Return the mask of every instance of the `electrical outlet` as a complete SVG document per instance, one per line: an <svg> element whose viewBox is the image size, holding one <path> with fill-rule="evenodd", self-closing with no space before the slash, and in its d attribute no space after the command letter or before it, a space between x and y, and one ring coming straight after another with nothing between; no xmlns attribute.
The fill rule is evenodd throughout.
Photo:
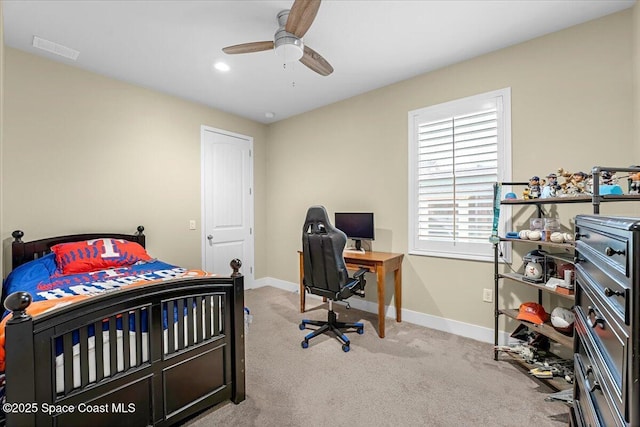
<svg viewBox="0 0 640 427"><path fill-rule="evenodd" d="M493 291L490 289L485 288L484 290L483 288L483 301L486 302L493 302Z"/></svg>

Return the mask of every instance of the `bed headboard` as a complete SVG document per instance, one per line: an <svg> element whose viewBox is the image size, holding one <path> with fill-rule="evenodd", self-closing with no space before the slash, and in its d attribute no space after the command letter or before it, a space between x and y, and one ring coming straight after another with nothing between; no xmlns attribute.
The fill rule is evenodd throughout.
<svg viewBox="0 0 640 427"><path fill-rule="evenodd" d="M22 241L25 232L17 230L12 233L14 240L12 243L12 267L13 269L25 263L43 256L51 252L50 248L56 244L95 239L109 238L116 239L121 239L139 243L141 246L145 247L145 243L144 226L137 226L137 233L130 235L126 234L104 233L95 233L79 234L53 237L27 242Z"/></svg>

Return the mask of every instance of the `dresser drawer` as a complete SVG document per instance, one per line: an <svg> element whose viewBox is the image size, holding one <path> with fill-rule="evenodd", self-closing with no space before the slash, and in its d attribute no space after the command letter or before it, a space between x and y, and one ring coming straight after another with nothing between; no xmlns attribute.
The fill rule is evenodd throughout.
<svg viewBox="0 0 640 427"><path fill-rule="evenodd" d="M631 319L631 314L630 305L632 301L631 296L631 291L628 281L624 280L622 283L606 273L595 264L584 253L580 253L578 257L578 262L576 265L576 280L579 286L588 286L604 301L610 305L611 309L626 325L630 325Z"/></svg>
<svg viewBox="0 0 640 427"><path fill-rule="evenodd" d="M573 405L576 425L586 427L613 427L615 426L624 427L625 423L621 418L615 407L611 406L601 385L602 377L597 367L593 364L581 354L574 354L575 383L575 399Z"/></svg>
<svg viewBox="0 0 640 427"><path fill-rule="evenodd" d="M616 234L611 232L585 226L577 228L577 233L576 248L581 254L588 251L595 263L608 270L613 274L618 273L624 277L629 278L629 262L628 258L629 250L629 238L627 234Z"/></svg>
<svg viewBox="0 0 640 427"><path fill-rule="evenodd" d="M608 303L625 324L630 325L631 321L632 285L633 259L631 258L632 248L632 234L628 230L615 228L591 221L586 221L579 216L576 222L576 232L577 236L576 247L576 263L577 279L587 277L590 281L591 286L599 295L602 299ZM602 223L607 224L606 220Z"/></svg>
<svg viewBox="0 0 640 427"><path fill-rule="evenodd" d="M574 330L577 338L575 354L580 356L585 365L598 372L598 384L608 400L621 414L625 414L625 408L627 364L628 338L625 334L607 314L606 310L600 310L600 305L587 297L583 299L585 305L576 306L576 321Z"/></svg>
<svg viewBox="0 0 640 427"><path fill-rule="evenodd" d="M640 364L637 357L640 352L640 296L637 292L640 287L640 218L587 215L578 215L575 220L576 242L576 280L574 342L575 358L574 411L576 425L591 425L640 427Z"/></svg>

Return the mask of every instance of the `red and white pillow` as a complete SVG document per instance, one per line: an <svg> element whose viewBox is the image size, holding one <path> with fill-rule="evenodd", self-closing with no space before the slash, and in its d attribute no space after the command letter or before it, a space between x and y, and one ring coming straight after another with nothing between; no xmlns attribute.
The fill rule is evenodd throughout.
<svg viewBox="0 0 640 427"><path fill-rule="evenodd" d="M151 258L143 247L137 243L125 240L104 238L54 245L51 249L55 256L56 263L60 271L63 275L84 273L132 265L140 261L149 261Z"/></svg>

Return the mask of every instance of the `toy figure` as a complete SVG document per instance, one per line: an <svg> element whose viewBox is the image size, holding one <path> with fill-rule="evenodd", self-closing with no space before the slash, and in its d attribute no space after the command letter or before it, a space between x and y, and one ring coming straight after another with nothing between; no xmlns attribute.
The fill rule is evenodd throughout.
<svg viewBox="0 0 640 427"><path fill-rule="evenodd" d="M640 194L640 172L636 173L630 173L628 178L629 190L629 194Z"/></svg>
<svg viewBox="0 0 640 427"><path fill-rule="evenodd" d="M538 176L534 176L529 180L528 191L529 189L528 199L536 199L540 197L541 193L540 179Z"/></svg>
<svg viewBox="0 0 640 427"><path fill-rule="evenodd" d="M583 172L577 172L573 174L571 181L573 187L577 193L583 193L587 191L585 179L586 180L587 178L587 174Z"/></svg>
<svg viewBox="0 0 640 427"><path fill-rule="evenodd" d="M557 175L558 179L560 177L564 178L564 183L563 181L560 185L561 189L561 193L563 193L563 194L567 192L567 187L569 186L573 174L567 171L560 167L557 171Z"/></svg>
<svg viewBox="0 0 640 427"><path fill-rule="evenodd" d="M558 190L561 190L561 186L558 183L557 176L555 173L551 173L546 176L547 182L542 191L541 198L545 198L556 197Z"/></svg>
<svg viewBox="0 0 640 427"><path fill-rule="evenodd" d="M601 180L602 185L615 185L618 183L618 179L615 173L616 172L605 171L607 170L602 170L600 174Z"/></svg>
<svg viewBox="0 0 640 427"><path fill-rule="evenodd" d="M559 169L559 173L565 178L565 182L561 184L562 195L573 196L580 195L584 193L590 193L590 187L588 184L587 179L589 178L587 174L583 172L568 173L563 169Z"/></svg>

